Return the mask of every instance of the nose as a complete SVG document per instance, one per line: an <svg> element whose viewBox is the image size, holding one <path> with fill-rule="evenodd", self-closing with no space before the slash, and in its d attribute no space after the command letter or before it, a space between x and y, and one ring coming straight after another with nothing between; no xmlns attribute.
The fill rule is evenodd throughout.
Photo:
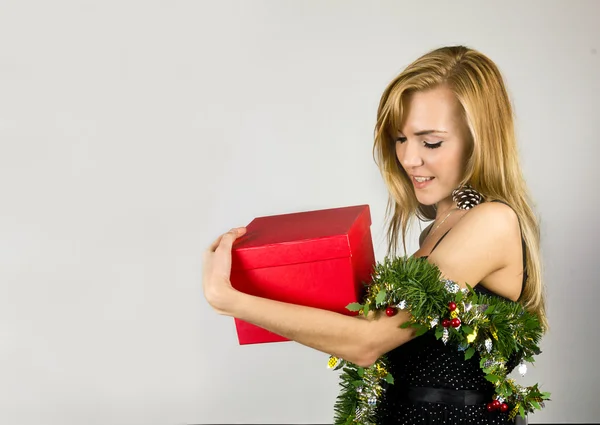
<svg viewBox="0 0 600 425"><path fill-rule="evenodd" d="M399 161L402 166L406 169L413 167L417 167L423 165L423 160L420 154L419 144L408 140L403 143L397 143L396 148L396 153Z"/></svg>

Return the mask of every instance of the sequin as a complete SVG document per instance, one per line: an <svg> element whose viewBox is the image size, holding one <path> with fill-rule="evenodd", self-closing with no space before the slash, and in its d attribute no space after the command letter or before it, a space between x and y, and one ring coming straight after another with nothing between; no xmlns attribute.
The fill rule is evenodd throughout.
<svg viewBox="0 0 600 425"><path fill-rule="evenodd" d="M485 403L479 405L461 406L437 403L413 402L407 401L402 395L402 386L446 388L447 389L466 389L494 393L494 386L484 378L484 374L479 365L481 359L477 353L465 362L464 352L459 351L454 344L444 344L442 340L436 339L433 330L412 340L388 353L388 369L394 377L395 385L388 385L380 400L377 410L377 425L438 425L442 424L453 425L463 424L468 425L506 425L516 423L508 420L508 412L488 412Z"/></svg>

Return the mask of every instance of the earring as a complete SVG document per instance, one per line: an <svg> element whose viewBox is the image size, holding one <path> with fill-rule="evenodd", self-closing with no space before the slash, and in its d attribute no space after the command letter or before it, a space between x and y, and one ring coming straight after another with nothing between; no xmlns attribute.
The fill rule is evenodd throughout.
<svg viewBox="0 0 600 425"><path fill-rule="evenodd" d="M469 185L468 184L457 188L452 192L452 198L454 202L456 202L459 209L467 210L483 202L483 196Z"/></svg>

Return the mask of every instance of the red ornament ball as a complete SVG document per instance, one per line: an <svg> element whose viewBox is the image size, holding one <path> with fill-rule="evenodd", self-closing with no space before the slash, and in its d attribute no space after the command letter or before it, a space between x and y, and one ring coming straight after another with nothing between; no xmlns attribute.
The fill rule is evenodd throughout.
<svg viewBox="0 0 600 425"><path fill-rule="evenodd" d="M449 310L451 311L455 311L457 307L456 303L454 302L450 302L449 305Z"/></svg>
<svg viewBox="0 0 600 425"><path fill-rule="evenodd" d="M502 403L500 407L500 411L503 412L503 413L508 411L509 409L509 407L507 403Z"/></svg>
<svg viewBox="0 0 600 425"><path fill-rule="evenodd" d="M444 328L448 328L451 324L451 321L448 319L443 319L442 321L442 325Z"/></svg>
<svg viewBox="0 0 600 425"><path fill-rule="evenodd" d="M387 307L385 311L386 315L389 317L394 316L396 313L396 309L392 307Z"/></svg>
<svg viewBox="0 0 600 425"><path fill-rule="evenodd" d="M501 402L500 404L499 400L493 400L492 403L493 407L495 410L500 408L501 406Z"/></svg>
<svg viewBox="0 0 600 425"><path fill-rule="evenodd" d="M491 402L486 405L487 409L489 412L493 412L495 409L493 405L493 402L492 404Z"/></svg>
<svg viewBox="0 0 600 425"><path fill-rule="evenodd" d="M461 322L459 318L453 318L451 321L451 323L452 327L457 328L460 326Z"/></svg>

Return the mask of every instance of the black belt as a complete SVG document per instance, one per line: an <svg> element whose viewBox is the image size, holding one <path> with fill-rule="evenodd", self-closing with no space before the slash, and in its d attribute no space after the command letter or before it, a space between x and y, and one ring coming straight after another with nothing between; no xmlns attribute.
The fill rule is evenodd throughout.
<svg viewBox="0 0 600 425"><path fill-rule="evenodd" d="M493 394L485 391L467 390L458 390L438 388L420 387L409 387L400 391L400 398L413 402L419 402L436 403L449 404L461 406L472 405L486 404L491 401Z"/></svg>

